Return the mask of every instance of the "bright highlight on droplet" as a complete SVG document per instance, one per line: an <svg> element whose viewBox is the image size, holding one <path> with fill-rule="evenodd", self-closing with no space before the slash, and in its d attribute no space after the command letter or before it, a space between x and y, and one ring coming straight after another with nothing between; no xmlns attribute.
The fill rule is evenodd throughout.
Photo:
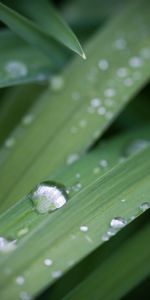
<svg viewBox="0 0 150 300"><path fill-rule="evenodd" d="M68 192L65 187L64 185L50 181L46 181L41 183L34 188L29 195L29 197L32 201L33 204L35 208L38 213L43 214L54 211L64 206L66 203L68 199Z"/></svg>
<svg viewBox="0 0 150 300"><path fill-rule="evenodd" d="M119 217L116 217L112 219L110 223L110 226L115 229L120 229L127 225L127 221L123 218Z"/></svg>
<svg viewBox="0 0 150 300"><path fill-rule="evenodd" d="M5 253L12 251L16 248L16 240L8 240L1 236L0 237L0 252Z"/></svg>

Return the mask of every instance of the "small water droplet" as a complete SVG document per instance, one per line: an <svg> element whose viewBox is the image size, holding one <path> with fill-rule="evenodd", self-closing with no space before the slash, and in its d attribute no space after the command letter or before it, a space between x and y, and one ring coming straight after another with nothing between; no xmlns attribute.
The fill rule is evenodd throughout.
<svg viewBox="0 0 150 300"><path fill-rule="evenodd" d="M100 168L99 167L95 167L93 171L94 174L98 174L100 172Z"/></svg>
<svg viewBox="0 0 150 300"><path fill-rule="evenodd" d="M103 159L102 158L99 162L99 165L104 168L105 168L109 165L108 164L107 160Z"/></svg>
<svg viewBox="0 0 150 300"><path fill-rule="evenodd" d="M110 226L115 229L120 229L127 225L127 221L123 218L119 217L116 217L112 219L110 223Z"/></svg>
<svg viewBox="0 0 150 300"><path fill-rule="evenodd" d="M108 69L109 68L109 64L107 60L103 59L99 61L98 65L100 69L104 71Z"/></svg>
<svg viewBox="0 0 150 300"><path fill-rule="evenodd" d="M79 123L79 126L82 128L86 127L87 123L87 121L83 119L83 121L82 119Z"/></svg>
<svg viewBox="0 0 150 300"><path fill-rule="evenodd" d="M100 109L99 107L97 111L99 115L105 115L106 111L106 108L104 107L100 107Z"/></svg>
<svg viewBox="0 0 150 300"><path fill-rule="evenodd" d="M72 95L73 100L75 100L75 101L80 99L80 93L78 92L73 92Z"/></svg>
<svg viewBox="0 0 150 300"><path fill-rule="evenodd" d="M143 150L149 146L150 145L150 141L141 139L136 139L138 140L133 141L126 147L125 151L125 155L128 156L133 155Z"/></svg>
<svg viewBox="0 0 150 300"><path fill-rule="evenodd" d="M26 125L30 125L32 123L33 119L33 115L29 114L25 116L24 116L22 120L22 124L26 126Z"/></svg>
<svg viewBox="0 0 150 300"><path fill-rule="evenodd" d="M18 237L22 236L28 233L29 229L26 227L20 230L19 231L17 235L18 235Z"/></svg>
<svg viewBox="0 0 150 300"><path fill-rule="evenodd" d="M12 251L16 248L16 240L8 240L1 236L0 237L0 252L5 253Z"/></svg>
<svg viewBox="0 0 150 300"><path fill-rule="evenodd" d="M54 76L50 78L50 85L52 90L54 91L58 91L62 89L64 85L64 81L62 77L60 76Z"/></svg>
<svg viewBox="0 0 150 300"><path fill-rule="evenodd" d="M134 68L136 68L141 67L143 63L141 58L136 56L131 58L130 57L129 64L130 66Z"/></svg>
<svg viewBox="0 0 150 300"><path fill-rule="evenodd" d="M115 48L121 50L125 49L126 45L126 41L122 38L118 38L115 42L114 44Z"/></svg>
<svg viewBox="0 0 150 300"><path fill-rule="evenodd" d="M54 263L53 262L51 259L47 258L44 260L44 265L46 266L50 266Z"/></svg>
<svg viewBox="0 0 150 300"><path fill-rule="evenodd" d="M134 82L132 78L126 78L126 80L125 78L123 82L124 84L124 85L128 87L132 86Z"/></svg>
<svg viewBox="0 0 150 300"><path fill-rule="evenodd" d="M85 232L89 231L88 230L88 227L84 225L80 226L80 231Z"/></svg>
<svg viewBox="0 0 150 300"><path fill-rule="evenodd" d="M82 187L81 183L79 183L75 184L72 188L72 189L74 192L78 192L81 188Z"/></svg>
<svg viewBox="0 0 150 300"><path fill-rule="evenodd" d="M76 173L75 177L78 179L82 176L81 175L80 173Z"/></svg>
<svg viewBox="0 0 150 300"><path fill-rule="evenodd" d="M110 239L110 235L107 233L105 233L102 237L102 241L108 241Z"/></svg>
<svg viewBox="0 0 150 300"><path fill-rule="evenodd" d="M119 68L117 71L117 76L121 78L122 78L126 77L128 72L126 68Z"/></svg>
<svg viewBox="0 0 150 300"><path fill-rule="evenodd" d="M13 79L26 76L28 72L28 70L26 66L23 62L17 61L12 61L8 62L5 66L5 70L12 79L13 77Z"/></svg>
<svg viewBox="0 0 150 300"><path fill-rule="evenodd" d="M51 273L51 274L53 278L58 278L62 275L62 271L60 270L58 270Z"/></svg>
<svg viewBox="0 0 150 300"><path fill-rule="evenodd" d="M23 300L31 300L31 298L26 291L21 291L20 294L20 299Z"/></svg>
<svg viewBox="0 0 150 300"><path fill-rule="evenodd" d="M34 188L29 195L30 199L31 199L33 204L35 208L38 213L43 214L54 211L57 209L58 209L65 205L68 199L68 195L66 191L66 188L61 184L50 181L46 181L41 183Z"/></svg>
<svg viewBox="0 0 150 300"><path fill-rule="evenodd" d="M150 203L148 202L143 202L140 206L140 210L144 212L145 211L149 209L150 207Z"/></svg>
<svg viewBox="0 0 150 300"><path fill-rule="evenodd" d="M121 202L126 202L126 199L121 199Z"/></svg>
<svg viewBox="0 0 150 300"><path fill-rule="evenodd" d="M67 164L70 165L74 163L75 161L79 160L79 155L76 153L74 153L70 155L69 156L67 159Z"/></svg>
<svg viewBox="0 0 150 300"><path fill-rule="evenodd" d="M20 276L16 277L16 283L19 285L23 285L25 281L24 277L23 276Z"/></svg>
<svg viewBox="0 0 150 300"><path fill-rule="evenodd" d="M91 106L94 108L96 108L100 106L101 102L102 101L98 98L93 98L91 101Z"/></svg>
<svg viewBox="0 0 150 300"><path fill-rule="evenodd" d="M118 231L118 229L112 227L109 227L108 231L107 229L107 235L110 236L114 236Z"/></svg>
<svg viewBox="0 0 150 300"><path fill-rule="evenodd" d="M109 88L104 91L104 95L107 97L111 97L115 96L116 93L114 89L110 88Z"/></svg>
<svg viewBox="0 0 150 300"><path fill-rule="evenodd" d="M10 139L9 137L6 141L5 139L5 143L4 143L6 148L12 148L13 147L15 143L15 139L10 137Z"/></svg>

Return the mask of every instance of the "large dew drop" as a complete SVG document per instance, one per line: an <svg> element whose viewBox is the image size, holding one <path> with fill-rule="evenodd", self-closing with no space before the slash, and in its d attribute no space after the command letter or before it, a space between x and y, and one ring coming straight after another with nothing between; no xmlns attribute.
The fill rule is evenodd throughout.
<svg viewBox="0 0 150 300"><path fill-rule="evenodd" d="M116 217L112 219L110 223L110 226L115 229L120 229L127 225L127 221L123 218L119 217Z"/></svg>
<svg viewBox="0 0 150 300"><path fill-rule="evenodd" d="M34 188L29 195L29 196L32 201L35 208L38 213L43 214L54 211L57 209L58 209L65 205L68 199L68 196L67 189L61 184L50 181L46 181L41 183Z"/></svg>

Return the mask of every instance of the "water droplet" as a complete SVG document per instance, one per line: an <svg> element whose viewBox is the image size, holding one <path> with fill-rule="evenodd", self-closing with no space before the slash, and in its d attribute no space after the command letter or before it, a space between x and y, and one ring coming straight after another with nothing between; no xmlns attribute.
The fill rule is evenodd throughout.
<svg viewBox="0 0 150 300"><path fill-rule="evenodd" d="M132 86L134 82L132 78L126 78L126 80L125 78L123 82L124 84L124 85L128 87Z"/></svg>
<svg viewBox="0 0 150 300"><path fill-rule="evenodd" d="M85 232L89 231L88 230L88 227L84 225L80 226L80 231Z"/></svg>
<svg viewBox="0 0 150 300"><path fill-rule="evenodd" d="M116 40L114 44L116 49L122 50L125 49L126 45L126 41L122 38L120 38Z"/></svg>
<svg viewBox="0 0 150 300"><path fill-rule="evenodd" d="M82 187L81 183L79 183L75 184L72 188L72 189L74 192L78 192L81 188Z"/></svg>
<svg viewBox="0 0 150 300"><path fill-rule="evenodd" d="M110 223L110 226L115 229L120 229L127 225L127 221L123 218L119 217L116 217L112 219Z"/></svg>
<svg viewBox="0 0 150 300"><path fill-rule="evenodd" d="M111 97L115 96L116 93L114 89L110 88L109 88L104 91L104 95L107 97Z"/></svg>
<svg viewBox="0 0 150 300"><path fill-rule="evenodd" d="M6 253L12 251L16 248L16 240L11 240L11 241L4 238L5 237L0 236L0 252Z"/></svg>
<svg viewBox="0 0 150 300"><path fill-rule="evenodd" d="M35 208L38 213L43 214L54 211L57 209L58 209L65 205L68 199L68 195L66 191L66 188L61 184L50 181L46 181L41 183L34 188L29 195L30 199L31 199L33 204L34 204Z"/></svg>
<svg viewBox="0 0 150 300"><path fill-rule="evenodd" d="M112 227L109 227L108 231L107 229L107 235L110 236L114 236L118 231L118 229Z"/></svg>
<svg viewBox="0 0 150 300"><path fill-rule="evenodd" d="M96 108L100 106L101 102L102 101L98 98L93 98L91 101L91 106L94 108Z"/></svg>
<svg viewBox="0 0 150 300"><path fill-rule="evenodd" d="M64 85L64 81L62 77L60 76L54 76L50 78L50 85L52 90L54 91L58 91L62 89Z"/></svg>
<svg viewBox="0 0 150 300"><path fill-rule="evenodd" d="M129 65L134 68L136 68L141 67L143 63L140 57L135 57L137 56L133 57L129 60Z"/></svg>
<svg viewBox="0 0 150 300"><path fill-rule="evenodd" d="M51 259L47 258L44 260L44 265L46 266L50 266L54 263L53 262Z"/></svg>
<svg viewBox="0 0 150 300"><path fill-rule="evenodd" d="M144 212L145 211L149 209L150 207L150 203L148 202L143 202L140 206L140 210Z"/></svg>
<svg viewBox="0 0 150 300"><path fill-rule="evenodd" d="M23 285L25 281L24 277L23 276L20 276L16 277L16 283L19 285Z"/></svg>
<svg viewBox="0 0 150 300"><path fill-rule="evenodd" d="M109 64L107 60L103 59L99 61L98 65L100 69L105 71L106 70L109 68Z"/></svg>
<svg viewBox="0 0 150 300"><path fill-rule="evenodd" d="M108 241L110 237L110 235L106 233L102 236L102 241Z"/></svg>
<svg viewBox="0 0 150 300"><path fill-rule="evenodd" d="M17 78L26 76L28 72L28 70L25 64L19 61L12 61L8 62L5 66L5 71L8 73L10 77L14 79Z"/></svg>
<svg viewBox="0 0 150 300"><path fill-rule="evenodd" d="M28 233L29 229L27 228L28 227L24 228L20 230L19 231L17 235L18 235L18 237L22 236Z"/></svg>
<svg viewBox="0 0 150 300"><path fill-rule="evenodd" d="M81 177L80 173L76 173L75 177L78 179Z"/></svg>
<svg viewBox="0 0 150 300"><path fill-rule="evenodd" d="M128 72L126 68L119 68L117 71L117 76L121 78L122 78L126 77Z"/></svg>
<svg viewBox="0 0 150 300"><path fill-rule="evenodd" d="M106 111L106 108L104 107L100 107L100 109L99 107L97 111L99 115L105 115Z"/></svg>
<svg viewBox="0 0 150 300"><path fill-rule="evenodd" d="M125 151L125 155L128 156L133 155L145 149L146 148L150 145L150 141L146 140L138 139L134 141L129 144Z"/></svg>
<svg viewBox="0 0 150 300"><path fill-rule="evenodd" d="M15 143L15 139L10 137L10 139L9 137L6 141L5 139L5 146L6 148L10 148L14 146Z"/></svg>
<svg viewBox="0 0 150 300"><path fill-rule="evenodd" d="M95 167L93 171L94 174L98 174L100 172L100 168L99 167Z"/></svg>
<svg viewBox="0 0 150 300"><path fill-rule="evenodd" d="M58 270L51 273L51 274L53 278L58 278L62 275L62 271L60 270Z"/></svg>
<svg viewBox="0 0 150 300"><path fill-rule="evenodd" d="M109 165L108 164L107 160L103 159L99 161L99 165L104 168L105 168Z"/></svg>
<svg viewBox="0 0 150 300"><path fill-rule="evenodd" d="M126 202L126 199L121 199L121 202Z"/></svg>
<svg viewBox="0 0 150 300"><path fill-rule="evenodd" d="M79 160L79 155L76 153L74 153L70 155L69 156L67 159L67 164L70 165L74 163L75 161Z"/></svg>
<svg viewBox="0 0 150 300"><path fill-rule="evenodd" d="M33 115L29 114L25 116L24 116L22 120L22 124L25 125L30 125L32 123L33 119Z"/></svg>
<svg viewBox="0 0 150 300"><path fill-rule="evenodd" d="M23 300L31 300L31 298L26 291L21 291L20 294L20 299Z"/></svg>

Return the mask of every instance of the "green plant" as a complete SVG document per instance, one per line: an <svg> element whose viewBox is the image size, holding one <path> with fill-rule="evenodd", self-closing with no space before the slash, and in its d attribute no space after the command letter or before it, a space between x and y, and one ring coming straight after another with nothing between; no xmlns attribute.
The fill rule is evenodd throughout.
<svg viewBox="0 0 150 300"><path fill-rule="evenodd" d="M116 1L60 1L58 9L49 0L39 1L2 0L0 4L0 19L8 28L2 27L0 34L1 38L0 79L0 125L3 130L0 137L1 148L0 153L0 180L1 184L0 203L0 265L1 269L0 292L2 300L17 299L67 299L71 300L100 299L138 299L138 288L142 286L146 291L148 298L149 289L146 283L150 274L150 246L148 242L150 232L149 219L150 197L150 159L149 85L150 73L150 4L148 0ZM84 45L84 51L74 32Z"/></svg>

